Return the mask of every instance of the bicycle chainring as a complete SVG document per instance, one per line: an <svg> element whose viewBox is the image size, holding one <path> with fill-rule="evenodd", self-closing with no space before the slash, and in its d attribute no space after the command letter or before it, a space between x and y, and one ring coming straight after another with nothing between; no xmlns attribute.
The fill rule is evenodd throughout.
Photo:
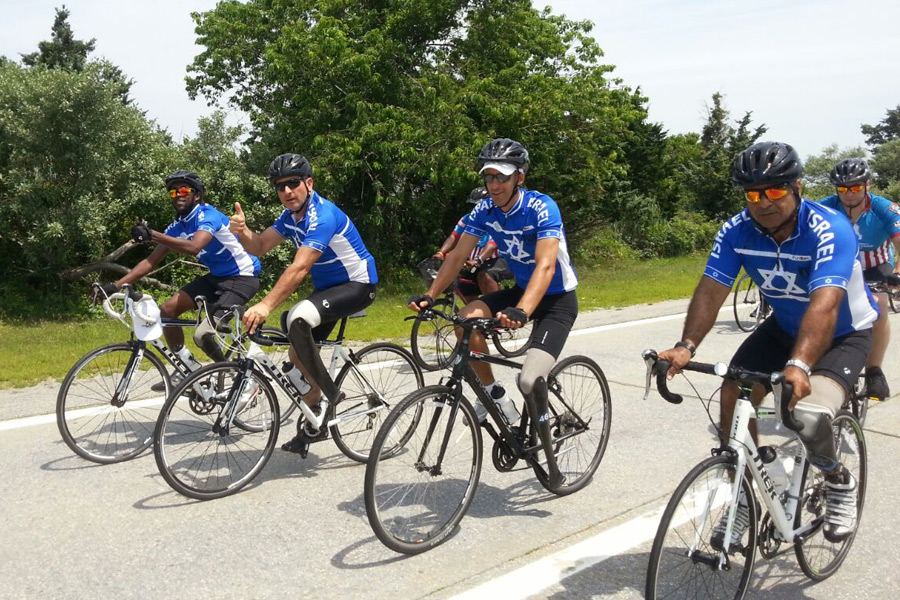
<svg viewBox="0 0 900 600"><path fill-rule="evenodd" d="M195 391L191 390L189 398L189 404L192 411L198 415L208 415L216 408L217 404L214 399L207 400Z"/></svg>
<svg viewBox="0 0 900 600"><path fill-rule="evenodd" d="M507 444L501 438L497 438L493 444L492 453L492 461L498 472L509 472L514 468L519 459L513 453Z"/></svg>

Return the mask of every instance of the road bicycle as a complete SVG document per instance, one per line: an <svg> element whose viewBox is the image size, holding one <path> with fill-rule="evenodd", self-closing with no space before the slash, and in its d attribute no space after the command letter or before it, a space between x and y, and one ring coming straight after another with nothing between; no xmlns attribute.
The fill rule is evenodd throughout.
<svg viewBox="0 0 900 600"><path fill-rule="evenodd" d="M173 489L188 497L203 500L223 497L235 493L252 481L270 459L279 435L280 409L275 389L280 390L298 410L298 428L308 445L331 437L346 456L357 462L366 462L376 431L387 411L400 399L424 385L423 373L407 350L391 343L375 343L355 351L343 345L348 316L341 320L336 339L318 342L320 348L333 348L328 371L342 394L340 400L332 406L324 397L318 408L309 407L294 384L268 356L260 351L260 346L288 348L290 343L285 333L264 331L247 338L239 335L236 344L240 358L235 361L210 364L191 374L173 390L160 413L154 433L156 462L162 476ZM197 388L209 391L201 397L194 392ZM239 310L234 328L240 330Z"/></svg>
<svg viewBox="0 0 900 600"><path fill-rule="evenodd" d="M119 292L107 296L98 284L94 284L94 289L105 313L129 329L131 333L129 341L108 344L92 350L78 360L65 377L58 392L56 408L57 425L63 440L75 454L90 461L103 464L116 463L137 457L151 445L159 408L171 389L171 376L183 377L191 372L193 367L172 351L159 339L144 339L135 331L135 310L144 303L155 307L152 297L139 293L126 283ZM195 299L199 308L196 319L159 319L163 327L196 327L208 314L205 298L200 296ZM172 374L166 368L166 362L171 368ZM226 355L232 351L226 346Z"/></svg>
<svg viewBox="0 0 900 600"><path fill-rule="evenodd" d="M712 449L712 455L693 468L677 487L663 514L652 547L646 581L645 598L742 599L749 586L757 550L765 560L778 555L781 545L792 546L801 569L808 578L818 581L833 575L844 561L854 541L855 532L838 543L829 542L822 532L826 504L823 475L819 469L810 468L806 449L795 434L779 449L770 446L756 447L749 430L750 419L778 418L792 433L804 428L787 408L793 391L781 373L763 374L719 364L691 362L683 369L735 380L741 387L726 445ZM839 462L849 469L858 482L857 519L861 517L865 497L867 477L867 453L862 429L852 413L840 410L831 423ZM659 359L655 351L647 350L642 354L647 366L646 397L650 389L651 376L655 373L658 392L669 402L680 403L683 397L669 391L666 376L670 363ZM754 408L750 400L750 388L755 384L771 383L775 399L775 408ZM749 525L737 542L732 544L739 496L743 494L749 509ZM712 536L718 523L727 525L717 542ZM781 466L786 474L781 477L774 475Z"/></svg>
<svg viewBox="0 0 900 600"><path fill-rule="evenodd" d="M772 308L751 278L746 273L736 283L733 294L733 301L735 321L742 331L751 332L757 328L772 312Z"/></svg>
<svg viewBox="0 0 900 600"><path fill-rule="evenodd" d="M455 280L440 297L436 298L433 305L436 310L429 312L423 311L406 319L413 321L411 333L411 351L417 362L423 369L431 371L449 368L454 358L454 351L458 342L452 322L442 315L457 315L466 303ZM530 337L534 322L530 322L518 329L497 329L491 333L490 338L499 353L506 357L511 358L523 355L530 345ZM441 262L432 257L419 263L418 267L426 286L430 286L440 268Z"/></svg>
<svg viewBox="0 0 900 600"><path fill-rule="evenodd" d="M411 393L392 409L377 434L366 468L364 495L368 520L379 540L394 551L406 554L421 553L444 542L465 514L473 498L480 478L483 451L482 428L493 440L491 459L497 471L510 472L520 460L533 470L541 485L555 495L567 495L587 486L602 459L609 438L611 419L611 396L605 376L595 361L583 356L569 356L556 364L547 378L549 407L539 409L529 396L518 426L511 426L478 379L470 360L521 370L522 364L470 350L470 338L474 330L489 336L500 324L493 318L463 318L452 315L441 316L463 330L451 374L442 385L432 385ZM474 407L462 391L466 382L491 416L479 427Z"/></svg>

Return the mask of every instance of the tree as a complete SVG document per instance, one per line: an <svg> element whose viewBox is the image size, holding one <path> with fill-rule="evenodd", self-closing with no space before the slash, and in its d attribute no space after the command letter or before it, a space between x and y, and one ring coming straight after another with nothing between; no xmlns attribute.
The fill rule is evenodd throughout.
<svg viewBox="0 0 900 600"><path fill-rule="evenodd" d="M730 114L723 104L723 94L716 92L712 97L712 106L707 108L707 120L702 129L699 141L702 158L693 173L685 173L681 183L694 190L696 207L708 216L718 219L725 218L735 213L743 204L740 193L731 182L731 168L736 155L759 139L767 129L765 125L760 125L751 130L751 112L746 112L741 119L735 122L736 127L730 123Z"/></svg>
<svg viewBox="0 0 900 600"><path fill-rule="evenodd" d="M896 108L887 110L886 117L880 122L874 126L863 124L861 128L862 133L867 137L866 144L873 150L885 143L900 138L900 104Z"/></svg>
<svg viewBox="0 0 900 600"><path fill-rule="evenodd" d="M885 142L875 150L871 166L876 174L876 186L892 199L896 200L900 199L900 138Z"/></svg>
<svg viewBox="0 0 900 600"><path fill-rule="evenodd" d="M463 200L478 180L472 168L480 146L493 137L515 137L532 151L533 164L528 185L548 192L561 203L572 235L588 235L597 222L605 218L603 200L628 173L626 149L635 126L646 118L645 100L608 76L613 67L601 64L602 52L589 33L592 25L534 10L529 0L317 0L301 3L223 1L212 11L194 15L199 44L205 48L189 68L188 91L215 99L228 92L232 102L250 116L250 162L261 172L273 155L292 150L310 157L319 189L342 205L361 229L382 265L415 259L424 240L442 240L448 227L467 208Z"/></svg>
<svg viewBox="0 0 900 600"><path fill-rule="evenodd" d="M69 12L64 6L60 9L56 9L56 13L53 26L50 41L43 41L38 44L39 50L35 52L22 56L22 61L27 67L41 66L51 69L62 69L77 72L84 71L87 61L87 55L94 50L96 39L85 41L75 39L73 30L68 22Z"/></svg>
<svg viewBox="0 0 900 600"><path fill-rule="evenodd" d="M829 178L830 173L836 163L849 158L866 158L866 150L859 146L840 149L837 143L824 148L820 154L809 156L804 165L804 180L803 196L812 199L819 199L835 193L834 187Z"/></svg>

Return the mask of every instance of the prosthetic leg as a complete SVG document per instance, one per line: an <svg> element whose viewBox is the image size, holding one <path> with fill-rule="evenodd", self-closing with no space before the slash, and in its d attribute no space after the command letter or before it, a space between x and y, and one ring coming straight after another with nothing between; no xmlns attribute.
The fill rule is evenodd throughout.
<svg viewBox="0 0 900 600"><path fill-rule="evenodd" d="M550 429L550 423L548 389L546 381L543 377L539 377L535 382L531 393L524 396L529 412L536 424L537 429L544 451L547 463L550 487L555 488L561 487L565 481L565 477L559 472L552 441L552 435Z"/></svg>

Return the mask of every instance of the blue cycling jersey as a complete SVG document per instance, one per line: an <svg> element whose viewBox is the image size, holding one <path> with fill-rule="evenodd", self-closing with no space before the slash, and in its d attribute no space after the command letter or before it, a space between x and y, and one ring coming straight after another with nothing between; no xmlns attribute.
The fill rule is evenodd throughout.
<svg viewBox="0 0 900 600"><path fill-rule="evenodd" d="M506 260L518 286L523 289L527 287L536 266L535 258L536 244L541 239L559 238L559 246L554 274L546 294L557 294L573 290L577 285L577 277L569 256L565 231L557 204L548 196L535 191L522 188L513 207L506 214L488 198L481 201L471 212L465 233L479 238L488 233L496 243L499 252Z"/></svg>
<svg viewBox="0 0 900 600"><path fill-rule="evenodd" d="M823 287L840 287L846 291L839 312L834 337L869 328L878 317L877 305L864 282L860 263L856 260L857 240L848 220L830 209L810 201L802 200L797 225L789 238L780 244L759 230L752 221L746 208L726 222L718 233L703 275L731 288L742 266L772 306L779 327L796 338L812 292Z"/></svg>
<svg viewBox="0 0 900 600"><path fill-rule="evenodd" d="M865 270L885 263L894 264L893 250L891 240L895 237L900 236L900 206L885 198L875 195L868 195L865 201L866 209L857 219L853 226L859 241L859 258ZM847 215L837 194L819 200L820 204L833 209L838 213Z"/></svg>
<svg viewBox="0 0 900 600"><path fill-rule="evenodd" d="M197 255L197 259L209 269L211 275L218 277L249 276L258 276L261 270L260 262L257 257L247 252L240 243L237 237L229 231L229 218L209 204L200 203L186 216L178 219L167 227L163 234L173 237L191 240L198 231L205 231L213 235L212 239Z"/></svg>
<svg viewBox="0 0 900 600"><path fill-rule="evenodd" d="M313 192L310 198L303 218L298 222L290 210L283 211L272 227L283 237L291 240L296 248L309 247L322 253L311 268L311 275L314 289L321 290L349 282L376 284L378 280L374 259L367 249L352 221L332 202Z"/></svg>
<svg viewBox="0 0 900 600"><path fill-rule="evenodd" d="M470 254L470 258L474 259L480 256L482 251L486 245L491 244L496 245L487 233L480 238L475 247ZM457 239L464 233L469 221L471 213L466 213L459 221L451 233Z"/></svg>

